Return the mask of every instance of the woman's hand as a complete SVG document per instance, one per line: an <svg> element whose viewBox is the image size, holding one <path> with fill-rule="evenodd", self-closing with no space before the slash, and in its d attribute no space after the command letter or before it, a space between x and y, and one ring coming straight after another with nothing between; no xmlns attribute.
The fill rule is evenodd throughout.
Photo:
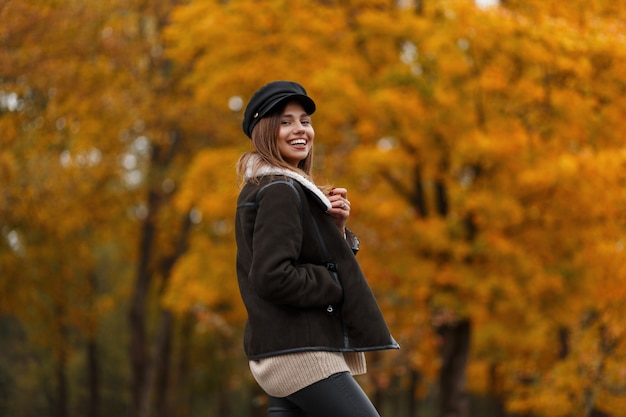
<svg viewBox="0 0 626 417"><path fill-rule="evenodd" d="M342 233L345 233L345 225L350 214L350 203L347 197L347 190L344 188L333 188L329 194L329 199L331 203L332 208L328 212L334 219L335 223Z"/></svg>

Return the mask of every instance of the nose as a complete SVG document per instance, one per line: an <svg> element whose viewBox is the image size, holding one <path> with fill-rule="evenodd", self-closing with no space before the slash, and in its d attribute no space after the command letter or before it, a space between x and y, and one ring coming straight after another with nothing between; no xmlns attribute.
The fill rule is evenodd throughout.
<svg viewBox="0 0 626 417"><path fill-rule="evenodd" d="M304 126L300 121L296 121L294 125L294 131L299 132L303 132L304 130Z"/></svg>

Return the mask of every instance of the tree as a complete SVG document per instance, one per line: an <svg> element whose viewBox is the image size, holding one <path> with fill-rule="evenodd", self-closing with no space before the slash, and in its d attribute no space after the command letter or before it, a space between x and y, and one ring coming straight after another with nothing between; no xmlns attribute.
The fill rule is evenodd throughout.
<svg viewBox="0 0 626 417"><path fill-rule="evenodd" d="M372 197L370 206L388 194L388 187L374 186L380 177L423 217L430 210L441 213L441 200L450 202L444 225L438 220L411 222L401 210L402 200L388 204L397 210L380 212L381 217L372 220L395 226L388 232L398 240L407 237L406 247L415 247L433 266L411 266L411 258L396 265L398 283L405 282L409 288L404 292L418 303L425 299L448 320L471 317L474 329L474 366L484 360L486 383L512 410L557 415L598 407L585 382L577 388L554 385L556 372L566 378L589 378L572 370L581 366L581 359L553 357L563 328L597 332L582 324L589 311L614 305L603 297L588 299L589 285L595 287L599 273L590 258L581 264L577 259L603 241L618 260L624 226L618 214L608 215L603 209L618 210L622 186L618 167L623 161L623 146L612 122L624 109L605 96L607 83L622 90L619 51L609 63L603 58L608 44L620 50L611 19L580 27L580 20L541 20L550 13L516 13L504 8L481 13L460 3L432 10L431 18L405 40L402 64L390 69L385 80L389 87L373 91L380 103L376 110L397 116L371 137L378 142L360 148L352 165L368 167L369 176L359 182ZM405 280L410 270L425 276L426 296L410 288L424 281ZM397 258L397 245L376 248L382 259ZM605 174L595 171L581 177L589 163L605 168ZM404 99L410 90L421 98L416 105ZM592 353L593 361L606 356L591 345ZM564 13L566 18L579 17L572 8ZM603 11L591 9L595 19L605 15ZM621 330L611 341L622 344ZM547 393L549 402L539 399L538 392ZM569 371L562 373L562 361L567 362ZM596 333L592 343L604 344ZM615 158L610 164L605 161L609 153ZM602 179L607 175L612 178L610 186ZM430 207L420 197L426 193ZM614 395L621 391L614 386L610 390ZM619 410L604 403L606 410ZM571 338L562 343L571 348ZM415 230L418 237L405 231Z"/></svg>
<svg viewBox="0 0 626 417"><path fill-rule="evenodd" d="M52 396L60 416L68 415L71 409L67 370L70 364L74 333L85 337L91 372L91 414L98 413L98 373L96 338L103 311L96 308L101 297L108 305L112 297L99 291L118 289L129 271L122 266L138 257L137 288L134 298L132 344L136 378L134 385L136 409L146 403L155 382L145 375L154 375L155 362L149 362L145 337L151 276L163 274L165 280L181 246L187 221L183 220L182 238L174 231L163 234L160 228L177 221L158 211L162 199L166 201L175 181L164 172L171 165L170 150L178 150L176 125L168 115L169 103L163 92L167 91L166 62L159 59L158 26L172 6L119 4L114 1L101 3L95 8L81 2L64 2L4 4L2 12L13 17L5 28L5 44L2 74L3 114L2 123L10 128L8 152L3 152L4 191L3 225L12 247L2 256L21 279L19 287L12 288L6 280L8 305L5 312L17 311L24 324L43 345L53 344L57 365L57 394ZM108 245L114 245L116 268L111 269L112 277L102 275ZM37 314L12 308L25 301ZM142 241L136 253L125 244L130 240ZM171 335L167 334L156 343L161 351ZM152 246L153 239L165 239L166 245ZM36 324L52 321L52 325L40 328Z"/></svg>
<svg viewBox="0 0 626 417"><path fill-rule="evenodd" d="M264 407L247 370L240 343L245 313L235 285L232 225L237 190L233 167L238 155L251 147L240 130L243 105L258 86L273 79L299 80L320 106L314 117L317 141L316 181L348 186L353 208L351 225L363 242L359 257L402 351L370 356L370 373L362 381L381 407L402 415L404 403L391 403L396 391L409 394L409 412L418 411L417 399L439 390L439 415L463 415L467 392L490 397L497 412L557 416L609 414L618 417L624 408L624 208L624 145L620 134L624 111L623 2L576 1L558 5L534 0L507 0L498 7L478 9L468 0L393 3L374 0L312 2L271 0L260 6L251 0L168 2L99 2L96 6L73 0L0 2L0 144L0 316L0 332L11 336L4 350L16 361L0 361L0 398L10 398L5 409L17 417L35 412L62 415L190 415L196 408L217 415L258 413Z"/></svg>
<svg viewBox="0 0 626 417"><path fill-rule="evenodd" d="M394 312L392 328L400 328L401 344L409 347L409 362L420 367L432 353L434 335L414 330L431 322L463 332L470 319L474 330L474 374L483 366L482 380L494 396L514 410L541 410L543 405L515 400L531 386L546 390L545 379L533 370L558 362L551 356L563 327L577 327L568 314L554 305L571 307L577 320L585 316L580 289L591 265L571 261L574 255L596 245L602 230L624 230L616 216L602 216L580 229L580 217L562 211L574 201L585 200L586 194L569 182L583 160L602 160L606 149L619 154L622 146L609 122L618 118L606 104L606 85L620 85L619 64L606 65L605 47L619 44L611 14L613 6L590 5L556 10L540 2L507 2L505 7L479 11L470 2L452 1L420 5L420 13L362 2L356 8L338 6L329 17L333 4L313 4L314 13L301 12L296 3L289 22L273 15L281 6L270 2L261 23L243 28L241 22L253 22L246 2L230 2L213 13L202 12L207 3L192 3L177 15L171 33L173 59L193 64L189 82L210 103L216 92L227 90L226 96L240 95L241 85L260 85L267 69L273 78L295 78L310 86L313 96L333 110L328 122L316 126L318 137L344 137L340 146L324 148L324 166L365 194L354 199L376 210L371 213L353 213L367 225L384 224L365 236L366 266L385 307ZM223 49L217 54L201 49L236 29L236 33L250 39L279 39L293 33L289 27L306 22L308 39L290 38L294 41L280 49L270 42L240 43L236 50ZM325 39L333 39L332 49L322 41L315 48L321 69L313 74L299 67L302 46L320 34L317 16L323 16L328 27L341 28L342 35L325 32ZM203 86L194 74L216 74L217 85ZM269 51L288 51L293 63L284 63L280 54L267 61ZM450 386L462 387L463 365L453 378ZM620 195L620 178L614 175L610 195ZM359 166L365 175L350 175L344 166ZM333 77L350 62L350 77ZM177 24L191 30L174 34ZM588 396L583 389L566 395ZM588 14L593 26L581 26ZM616 210L620 198L606 204ZM202 23L193 20L197 15L208 16ZM528 376L527 361L536 364ZM253 66L264 59L266 69ZM606 243L620 241L615 234ZM518 325L524 331L510 333ZM587 41L577 42L583 32ZM621 156L611 166L620 166Z"/></svg>

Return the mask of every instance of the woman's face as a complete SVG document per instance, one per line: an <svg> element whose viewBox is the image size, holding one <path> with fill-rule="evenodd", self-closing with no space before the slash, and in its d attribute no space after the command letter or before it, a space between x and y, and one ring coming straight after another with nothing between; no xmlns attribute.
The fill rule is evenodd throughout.
<svg viewBox="0 0 626 417"><path fill-rule="evenodd" d="M295 102L291 102L286 105L281 116L278 137L278 148L283 159L294 168L298 168L298 163L306 158L311 150L313 145L314 135L314 130L312 126L310 117L299 103Z"/></svg>

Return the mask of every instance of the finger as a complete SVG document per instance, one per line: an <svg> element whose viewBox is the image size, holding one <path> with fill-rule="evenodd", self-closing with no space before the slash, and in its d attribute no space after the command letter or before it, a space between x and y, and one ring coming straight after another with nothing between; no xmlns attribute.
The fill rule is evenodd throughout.
<svg viewBox="0 0 626 417"><path fill-rule="evenodd" d="M332 208L328 212L338 217L346 218L349 216L350 210L350 206L343 201L337 201L332 204Z"/></svg>
<svg viewBox="0 0 626 417"><path fill-rule="evenodd" d="M333 196L329 196L329 201L330 199L331 203L338 203L339 206L343 201L345 199L339 195L331 195Z"/></svg>
<svg viewBox="0 0 626 417"><path fill-rule="evenodd" d="M349 210L350 208L350 202L347 198L343 198L338 201L340 201L340 205L338 206L342 209L346 209Z"/></svg>
<svg viewBox="0 0 626 417"><path fill-rule="evenodd" d="M347 199L338 197L336 198L330 198L331 204L334 208L342 208L349 207L349 202Z"/></svg>

